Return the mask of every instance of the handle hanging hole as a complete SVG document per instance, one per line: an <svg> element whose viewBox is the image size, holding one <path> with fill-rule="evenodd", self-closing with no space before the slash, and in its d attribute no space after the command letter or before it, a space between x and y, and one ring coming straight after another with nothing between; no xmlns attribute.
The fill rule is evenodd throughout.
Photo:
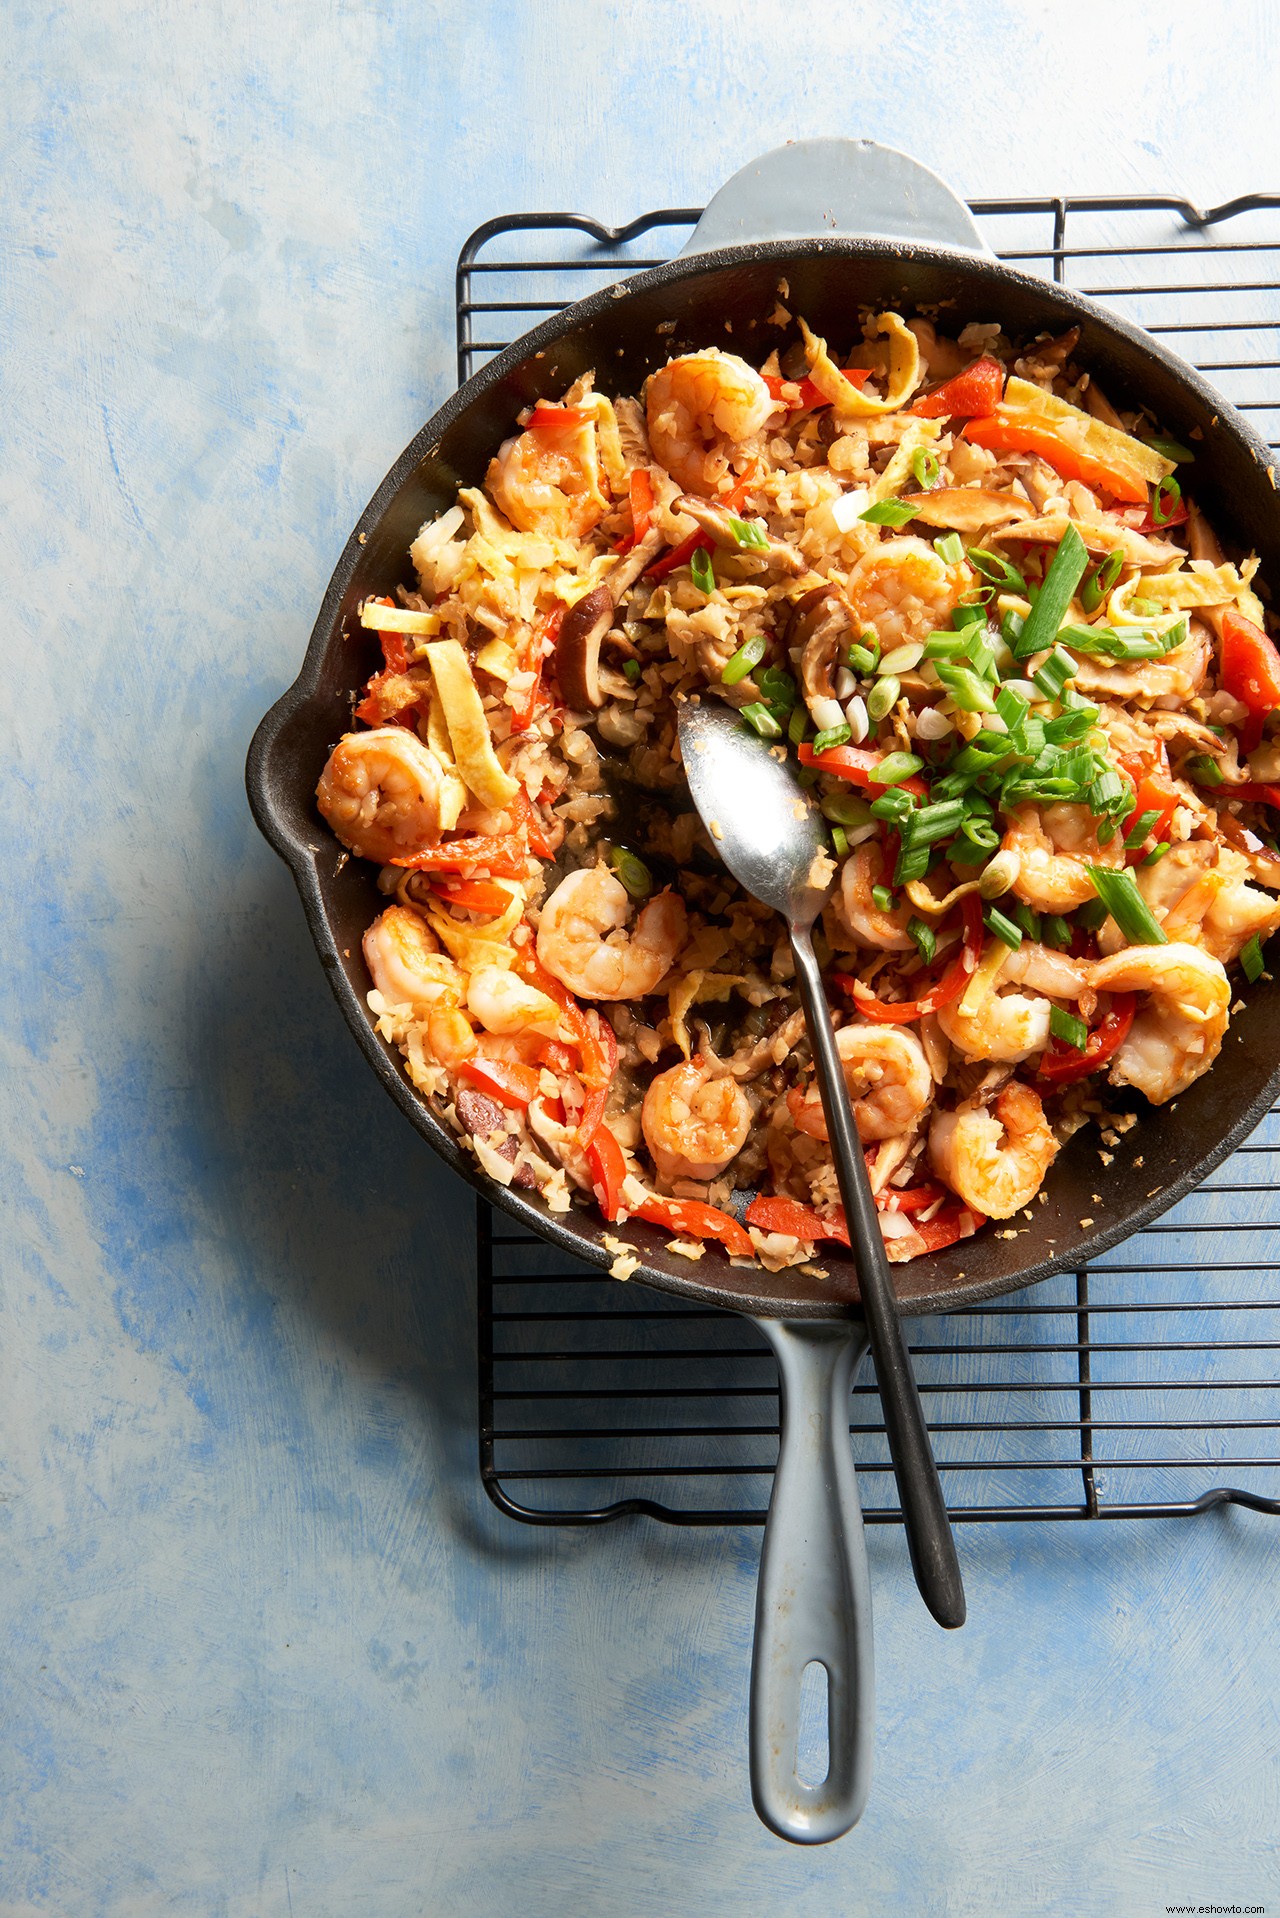
<svg viewBox="0 0 1280 1918"><path fill-rule="evenodd" d="M796 1777L803 1786L816 1787L826 1782L830 1767L829 1704L829 1683L827 1667L815 1659L806 1665L801 1675L799 1694L796 1764Z"/></svg>

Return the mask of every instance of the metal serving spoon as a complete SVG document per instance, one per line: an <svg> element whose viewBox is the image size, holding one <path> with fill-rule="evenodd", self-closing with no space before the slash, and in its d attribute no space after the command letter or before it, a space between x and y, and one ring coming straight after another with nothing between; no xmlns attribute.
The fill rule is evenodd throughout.
<svg viewBox="0 0 1280 1918"><path fill-rule="evenodd" d="M682 705L679 721L681 753L692 799L730 873L753 895L785 918L844 1208L915 1577L928 1608L942 1626L955 1629L965 1621L966 1609L958 1558L894 1294L864 1160L844 1082L811 932L833 883L819 880L815 862L830 851L829 831L813 795L800 785L784 751L753 736L730 707L706 701Z"/></svg>

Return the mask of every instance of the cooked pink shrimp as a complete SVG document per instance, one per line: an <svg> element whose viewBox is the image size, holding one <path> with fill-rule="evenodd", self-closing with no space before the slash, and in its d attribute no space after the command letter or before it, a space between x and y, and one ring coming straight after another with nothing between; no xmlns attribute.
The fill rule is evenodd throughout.
<svg viewBox="0 0 1280 1918"><path fill-rule="evenodd" d="M906 929L913 909L909 902L888 912L882 911L873 898L873 888L887 884L890 876L886 870L882 848L877 840L868 840L856 847L843 864L837 912L858 945L892 951L913 950L914 942Z"/></svg>
<svg viewBox="0 0 1280 1918"><path fill-rule="evenodd" d="M387 908L364 933L362 944L364 957L375 986L388 1004L421 1007L438 1003L459 1004L465 989L467 978L460 967L441 951L436 937L419 914L403 906L395 905Z"/></svg>
<svg viewBox="0 0 1280 1918"><path fill-rule="evenodd" d="M1197 945L1225 964L1230 964L1253 935L1265 943L1280 927L1280 900L1248 882L1252 875L1251 859L1237 849L1208 840L1192 840L1176 846L1153 867L1140 867L1136 875L1139 890L1169 938ZM1110 921L1098 937L1104 953L1119 949L1123 938Z"/></svg>
<svg viewBox="0 0 1280 1918"><path fill-rule="evenodd" d="M777 406L762 376L737 356L712 348L700 353L674 359L650 377L645 394L647 424L652 454L684 491L712 499L728 474L735 455L746 453Z"/></svg>
<svg viewBox="0 0 1280 1918"><path fill-rule="evenodd" d="M913 536L882 540L858 560L849 573L845 594L858 626L874 628L884 650L925 638L932 629L948 626L951 613L973 581L964 565L951 565L924 541Z"/></svg>
<svg viewBox="0 0 1280 1918"><path fill-rule="evenodd" d="M852 1023L836 1033L836 1043L859 1137L867 1143L912 1133L933 1097L933 1081L921 1042L905 1026ZM803 1098L793 1091L787 1103L795 1125L810 1137L825 1140L829 1137L816 1083Z"/></svg>
<svg viewBox="0 0 1280 1918"><path fill-rule="evenodd" d="M359 856L384 864L436 844L455 822L462 791L459 781L450 777L430 749L404 727L388 726L346 735L332 751L317 787L318 807L341 843Z"/></svg>
<svg viewBox="0 0 1280 1918"><path fill-rule="evenodd" d="M686 1179L709 1180L724 1169L740 1152L750 1132L753 1116L752 1102L729 1073L714 1074L699 1055L656 1076L646 1092L641 1115L642 1130L659 1175L666 1180Z"/></svg>
<svg viewBox="0 0 1280 1918"><path fill-rule="evenodd" d="M1232 989L1221 961L1189 943L1173 942L1164 945L1131 947L1099 961L1090 968L1090 984L1098 991L1147 994L1111 1064L1110 1083L1134 1085L1153 1104L1162 1104L1179 1094L1209 1069L1219 1054L1228 1023Z"/></svg>
<svg viewBox="0 0 1280 1918"><path fill-rule="evenodd" d="M1018 855L1019 873L1011 888L1017 897L1039 911L1057 914L1067 913L1096 896L1087 864L1119 866L1124 863L1123 835L1118 832L1104 848L1097 843L1098 821L1084 804L1060 803L1041 808L1029 803L1011 813L1001 849Z"/></svg>
<svg viewBox="0 0 1280 1918"><path fill-rule="evenodd" d="M609 872L598 869L582 869L568 874L542 906L537 939L537 954L542 965L568 988L583 998L607 1000L638 999L655 990L672 966L687 934L687 912L682 898L666 891L644 905L630 934L625 930L633 904L623 884Z"/></svg>
<svg viewBox="0 0 1280 1918"><path fill-rule="evenodd" d="M512 525L525 532L540 532L563 538L584 536L598 524L609 505L601 486L595 418L582 409L537 405L528 429L504 443L486 473L486 487Z"/></svg>
<svg viewBox="0 0 1280 1918"><path fill-rule="evenodd" d="M1027 1205L1038 1189L1059 1148L1044 1114L1040 1098L1032 1088L1015 1079L1004 1086L991 1109L980 1101L966 1102L951 1112L936 1114L929 1130L928 1151L933 1169L967 1205L991 1218L1006 1219Z"/></svg>

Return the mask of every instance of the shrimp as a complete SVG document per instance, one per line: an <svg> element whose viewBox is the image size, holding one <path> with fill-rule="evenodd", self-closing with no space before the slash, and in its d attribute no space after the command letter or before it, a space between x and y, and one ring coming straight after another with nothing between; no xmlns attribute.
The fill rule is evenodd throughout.
<svg viewBox="0 0 1280 1918"><path fill-rule="evenodd" d="M463 795L461 785L415 735L398 725L344 735L332 752L316 788L319 809L341 843L357 855L383 864L433 845L455 824Z"/></svg>
<svg viewBox="0 0 1280 1918"><path fill-rule="evenodd" d="M1196 840L1176 846L1153 867L1139 867L1136 877L1141 894L1169 936L1199 946L1224 964L1230 964L1252 936L1265 942L1280 926L1280 901L1248 883L1252 872L1250 859L1239 850L1207 840ZM1104 952L1116 951L1122 936L1109 920L1098 937Z"/></svg>
<svg viewBox="0 0 1280 1918"><path fill-rule="evenodd" d="M913 910L909 903L888 912L882 911L873 898L873 888L887 883L888 877L882 847L878 841L868 839L858 846L845 861L841 873L841 886L837 911L856 944L888 951L906 951L914 948L914 942L906 929Z"/></svg>
<svg viewBox="0 0 1280 1918"><path fill-rule="evenodd" d="M521 531L581 539L597 525L610 504L601 488L595 419L583 409L539 404L526 431L504 442L485 475L487 488L511 524Z"/></svg>
<svg viewBox="0 0 1280 1918"><path fill-rule="evenodd" d="M430 1006L442 1002L453 1005L460 1002L466 982L464 974L453 960L441 952L434 934L418 913L398 904L388 907L365 932L362 944L365 961L377 990L389 1005Z"/></svg>
<svg viewBox="0 0 1280 1918"><path fill-rule="evenodd" d="M992 992L974 1014L962 1013L959 1000L937 1011L938 1023L949 1041L969 1059L1017 1063L1046 1048L1050 1037L1050 1001L1021 994Z"/></svg>
<svg viewBox="0 0 1280 1918"><path fill-rule="evenodd" d="M729 1073L715 1073L700 1054L656 1076L646 1092L641 1115L642 1131L660 1177L668 1181L682 1179L709 1180L723 1170L740 1152L751 1130L754 1115L751 1100Z"/></svg>
<svg viewBox="0 0 1280 1918"><path fill-rule="evenodd" d="M1085 805L1061 802L1042 808L1030 803L1011 812L1001 848L1017 854L1020 872L1012 887L1016 896L1037 910L1058 915L1074 909L1096 896L1087 863L1118 867L1124 860L1123 836L1117 832L1107 846L1098 846L1096 820Z"/></svg>
<svg viewBox="0 0 1280 1918"><path fill-rule="evenodd" d="M971 582L965 568L945 562L931 546L917 537L900 537L881 541L855 563L847 579L846 596L858 627L873 627L885 651L898 645L924 639L931 630L949 625L950 615Z"/></svg>
<svg viewBox="0 0 1280 1918"><path fill-rule="evenodd" d="M1176 707L1195 695L1205 680L1212 656L1212 636L1204 622L1192 617L1186 642L1158 659L1125 663L1087 654L1080 656L1074 683L1079 691L1118 700L1132 699L1145 705L1165 700Z"/></svg>
<svg viewBox="0 0 1280 1918"><path fill-rule="evenodd" d="M1148 994L1114 1056L1109 1077L1111 1084L1135 1086L1154 1106L1168 1102L1206 1072L1218 1056L1227 1027L1232 992L1222 961L1190 944L1178 942L1155 946L1135 946L1097 961L1090 968L1090 984L1098 991Z"/></svg>
<svg viewBox="0 0 1280 1918"><path fill-rule="evenodd" d="M650 377L645 394L647 424L652 454L683 490L707 498L714 497L729 472L734 454L747 449L764 427L776 405L762 376L740 358L713 348L700 353L674 359Z"/></svg>
<svg viewBox="0 0 1280 1918"><path fill-rule="evenodd" d="M552 999L505 968L498 966L480 966L471 973L467 983L467 1009L490 1034L507 1035L533 1031L554 1038L560 1029L560 1009Z"/></svg>
<svg viewBox="0 0 1280 1918"><path fill-rule="evenodd" d="M865 1143L894 1138L913 1130L930 1104L933 1093L933 1080L922 1045L904 1026L851 1023L837 1031L836 1042L859 1136ZM827 1125L815 1082L806 1098L793 1091L787 1102L795 1125L812 1139L828 1140Z"/></svg>
<svg viewBox="0 0 1280 1918"><path fill-rule="evenodd" d="M928 1154L935 1173L971 1208L991 1218L1007 1219L1031 1202L1058 1150L1058 1143L1044 1115L1040 1098L1032 1088L1015 1079L1005 1085L989 1110L983 1101L967 1101L951 1112L936 1114L929 1129Z"/></svg>
<svg viewBox="0 0 1280 1918"><path fill-rule="evenodd" d="M680 896L666 891L644 905L630 934L624 931L632 905L625 887L611 874L599 868L575 870L564 878L542 907L537 939L538 958L545 968L577 995L589 999L616 1000L639 998L654 991L672 966L687 934L687 912Z"/></svg>

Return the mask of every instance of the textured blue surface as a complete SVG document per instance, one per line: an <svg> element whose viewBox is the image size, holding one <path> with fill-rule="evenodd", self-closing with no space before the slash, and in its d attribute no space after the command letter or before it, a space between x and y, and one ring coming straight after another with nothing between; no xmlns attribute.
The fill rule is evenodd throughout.
<svg viewBox="0 0 1280 1918"><path fill-rule="evenodd" d="M519 206L574 205L619 220L651 205L697 203L748 158L797 133L863 133L910 147L967 193L1177 190L1207 201L1280 180L1273 102L1276 10L1261 4L1118 6L736 4L362 4L7 8L0 317L7 612L3 1089L4 1298L0 1537L4 1721L0 1914L477 1915L795 1912L1142 1914L1197 1900L1262 1905L1280 1898L1275 1523L1235 1512L1181 1525L970 1529L962 1535L971 1623L944 1638L916 1601L900 1536L872 1532L880 1703L876 1786L863 1826L833 1851L793 1853L758 1827L746 1797L745 1690L758 1535L620 1528L593 1535L525 1533L491 1512L475 1478L468 1202L380 1093L339 1024L286 876L250 826L240 773L253 723L293 673L335 554L383 470L451 385L451 263L479 220Z"/></svg>

